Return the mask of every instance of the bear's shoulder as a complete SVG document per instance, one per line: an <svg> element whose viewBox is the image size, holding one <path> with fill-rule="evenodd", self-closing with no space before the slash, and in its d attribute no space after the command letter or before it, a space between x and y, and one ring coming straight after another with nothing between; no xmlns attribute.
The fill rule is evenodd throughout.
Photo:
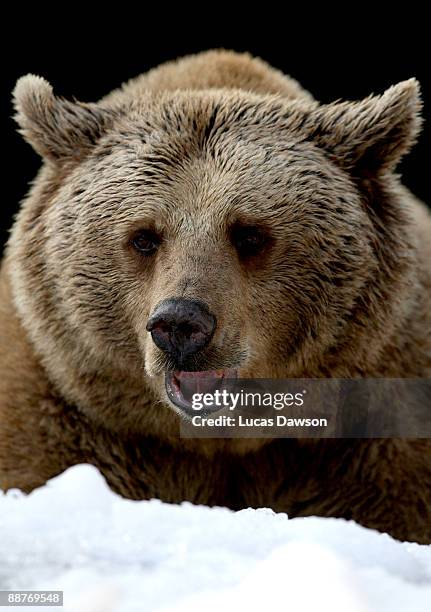
<svg viewBox="0 0 431 612"><path fill-rule="evenodd" d="M183 90L228 89L239 89L260 94L278 94L290 99L299 98L311 102L315 101L312 95L306 90L293 78L272 67L259 58L253 57L248 53L240 53L224 50L212 50L201 53L187 56L174 61L167 62L130 80L103 98L104 103L119 103L131 98L136 98L149 91L153 92Z"/></svg>

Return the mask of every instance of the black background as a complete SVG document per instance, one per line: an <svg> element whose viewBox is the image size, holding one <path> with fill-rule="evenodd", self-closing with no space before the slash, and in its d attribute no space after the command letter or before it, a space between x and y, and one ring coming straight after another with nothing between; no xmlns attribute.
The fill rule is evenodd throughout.
<svg viewBox="0 0 431 612"><path fill-rule="evenodd" d="M53 14L45 20L38 13L38 18L15 16L4 22L1 52L3 69L0 114L4 168L0 232L0 247L4 242L14 214L40 164L39 158L15 131L10 100L10 94L18 77L29 72L43 76L49 80L58 94L86 101L96 100L126 80L164 61L186 54L219 47L251 52L299 80L321 103L339 99L358 99L373 93L379 93L395 82L415 76L421 82L424 105L425 126L418 144L400 167L404 183L426 202L431 202L431 187L428 181L428 167L431 108L431 77L429 65L429 34L420 31L429 19L412 9L395 24L386 17L377 21L375 15L370 13L331 16L314 14L311 5L302 15L280 14L268 9L268 14L262 14L253 26L240 20L233 22L231 14L217 19L218 11L205 15L194 14L198 21L191 23L185 10L177 19L166 5L165 15L132 14L121 18L117 14L109 25L94 16L91 20L77 8L70 15L65 11L56 25ZM125 7L121 14L131 10Z"/></svg>

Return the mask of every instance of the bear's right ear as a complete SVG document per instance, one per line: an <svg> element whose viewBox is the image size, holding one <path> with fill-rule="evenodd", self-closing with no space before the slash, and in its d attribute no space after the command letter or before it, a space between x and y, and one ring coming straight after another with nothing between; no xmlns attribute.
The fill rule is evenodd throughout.
<svg viewBox="0 0 431 612"><path fill-rule="evenodd" d="M416 140L421 126L420 110L421 104L418 82L413 78L390 87L381 96L371 96L359 102L337 102L319 107L313 110L309 117L309 133L308 138L324 149L344 168L355 174L367 173L365 174L393 171L403 156L409 151Z"/></svg>
<svg viewBox="0 0 431 612"><path fill-rule="evenodd" d="M20 78L17 82L13 94L14 105L16 112L15 118L20 128L20 132L24 137L42 157L55 161L66 159L79 159L83 153L93 146L112 123L116 114L113 110L101 107L97 104L73 102L54 96L52 86L43 78L30 74Z"/></svg>

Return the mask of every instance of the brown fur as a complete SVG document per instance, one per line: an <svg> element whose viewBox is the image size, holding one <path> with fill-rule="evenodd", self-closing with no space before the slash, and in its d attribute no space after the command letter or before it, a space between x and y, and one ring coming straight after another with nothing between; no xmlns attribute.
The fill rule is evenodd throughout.
<svg viewBox="0 0 431 612"><path fill-rule="evenodd" d="M0 273L0 487L29 491L76 462L88 462L98 466L113 489L126 496L243 507L269 506L293 516L317 515L347 517L400 538L431 543L431 443L427 440L187 440L179 437L179 417L166 398L162 375L167 363L144 328L151 312L163 298L178 296L203 299L217 316L218 324L211 344L192 366L198 370L237 366L242 377L428 377L431 372L431 221L426 208L401 186L394 168L413 143L419 130L418 84L412 79L361 102L320 105L296 82L250 56L218 51L205 53L167 64L131 81L94 105L55 98L48 82L30 75L18 81L15 96L18 123L24 136L44 158L44 164L16 220ZM228 238L230 225L237 220L265 227L271 236L270 245L259 260L246 265L239 260ZM130 248L130 236L140 227L151 227L164 237L156 257L145 260Z"/></svg>

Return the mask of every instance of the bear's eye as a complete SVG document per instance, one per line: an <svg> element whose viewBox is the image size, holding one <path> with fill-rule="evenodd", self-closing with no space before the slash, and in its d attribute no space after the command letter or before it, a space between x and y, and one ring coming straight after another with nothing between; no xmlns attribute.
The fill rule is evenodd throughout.
<svg viewBox="0 0 431 612"><path fill-rule="evenodd" d="M268 241L268 237L262 229L255 226L241 226L237 225L232 228L231 233L231 240L241 258L248 258L259 254L265 247Z"/></svg>
<svg viewBox="0 0 431 612"><path fill-rule="evenodd" d="M160 244L160 239L158 235L154 232L150 230L141 230L134 235L133 239L132 237L131 243L136 250L143 254L147 256L152 255L158 248Z"/></svg>

